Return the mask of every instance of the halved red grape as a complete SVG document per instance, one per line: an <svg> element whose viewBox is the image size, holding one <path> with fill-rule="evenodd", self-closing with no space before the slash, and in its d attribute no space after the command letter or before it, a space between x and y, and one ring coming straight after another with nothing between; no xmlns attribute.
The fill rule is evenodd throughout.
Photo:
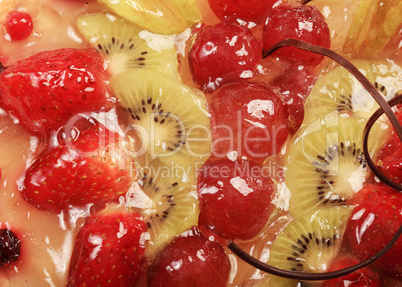
<svg viewBox="0 0 402 287"><path fill-rule="evenodd" d="M301 40L308 43L329 49L331 41L329 28L322 13L314 6L303 5L299 3L287 3L275 7L268 16L264 25L263 40L264 50L267 50L279 41L289 38ZM291 47L285 47L275 52L273 55L278 57L305 64L309 66L314 66L322 62L323 56L315 54L311 52Z"/></svg>
<svg viewBox="0 0 402 287"><path fill-rule="evenodd" d="M250 161L239 160L235 161L224 159L214 160L210 158L203 166L200 170L198 180L198 190L200 205L199 225L203 225L226 239L250 239L256 236L263 228L273 210L274 206L271 202L276 187L271 178L266 175L266 170L260 165Z"/></svg>
<svg viewBox="0 0 402 287"><path fill-rule="evenodd" d="M276 77L271 83L274 86L278 87L280 91L282 99L287 109L288 115L288 124L291 132L296 132L301 125L304 118L304 103L315 83L317 79L317 75L309 68L302 65L298 67L293 67Z"/></svg>
<svg viewBox="0 0 402 287"><path fill-rule="evenodd" d="M148 284L149 287L186 287L190 286L205 287L225 287L228 281L230 272L230 262L224 250L220 244L205 237L195 228L180 236L175 239L159 253L149 271Z"/></svg>
<svg viewBox="0 0 402 287"><path fill-rule="evenodd" d="M226 18L238 18L244 21L251 21L256 23L260 22L267 13L278 0L208 0L208 2L215 15L220 19L223 20Z"/></svg>
<svg viewBox="0 0 402 287"><path fill-rule="evenodd" d="M211 125L213 136L213 154L217 157L226 157L229 153L234 152L233 156L239 158L246 157L256 162L262 163L267 157L278 153L288 136L289 132L287 124L287 112L280 98L279 93L265 84L261 83L233 83L225 86L214 96L211 102L211 112L212 116Z"/></svg>
<svg viewBox="0 0 402 287"><path fill-rule="evenodd" d="M189 53L189 60L190 70L196 83L205 91L210 92L215 90L224 83L234 82L243 79L251 78L255 74L257 66L262 59L262 43L252 34L250 30L232 21L225 21L215 25L204 27L198 34L194 44Z"/></svg>

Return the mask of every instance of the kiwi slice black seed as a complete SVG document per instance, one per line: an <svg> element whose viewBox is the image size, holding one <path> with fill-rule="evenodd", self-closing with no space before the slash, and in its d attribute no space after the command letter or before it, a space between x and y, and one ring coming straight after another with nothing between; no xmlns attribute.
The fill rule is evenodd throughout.
<svg viewBox="0 0 402 287"><path fill-rule="evenodd" d="M138 151L139 155L146 153L152 158L160 160L166 164L170 165L175 162L184 168L202 164L210 154L211 142L209 123L209 114L206 109L206 100L204 95L197 93L177 80L165 77L150 71L136 69L125 72L113 78L111 84L116 96L119 98L124 109L124 116L142 144Z"/></svg>
<svg viewBox="0 0 402 287"><path fill-rule="evenodd" d="M144 31L139 27L128 21L110 14L100 13L91 15L83 15L77 19L77 26L80 32L91 45L108 60L108 69L112 77L130 69L149 69L159 73L163 74L167 77L178 76L178 64L175 46L173 38L165 37Z"/></svg>
<svg viewBox="0 0 402 287"><path fill-rule="evenodd" d="M305 118L310 121L336 110L342 112L346 112L357 115L361 117L369 118L379 107L375 100L356 78L342 66L338 66L325 75L319 78L306 101L305 106ZM352 62L366 77L384 97L387 101L402 93L402 68L392 61L382 62L375 62L362 60Z"/></svg>
<svg viewBox="0 0 402 287"><path fill-rule="evenodd" d="M351 208L347 207L324 207L319 210L308 213L289 223L273 242L270 252L269 265L282 269L298 272L314 272L318 273L325 272L339 252L343 236L347 221L351 213ZM269 286L297 286L298 281L270 275L265 279L269 280Z"/></svg>
<svg viewBox="0 0 402 287"><path fill-rule="evenodd" d="M138 187L133 190L127 204L141 213L147 226L150 236L146 250L147 257L150 258L154 256L177 235L197 224L199 212L199 206L195 181L186 181L184 177L180 176L178 171L173 168L165 166L156 160L151 161L153 162L147 164L147 167L138 167Z"/></svg>
<svg viewBox="0 0 402 287"><path fill-rule="evenodd" d="M294 136L287 155L285 165L286 172L285 183L290 192L289 211L293 217L297 217L306 212L326 206L346 205L362 187L370 171L367 166L363 151L363 136L361 132L368 120L343 113L335 112L322 119L318 119L314 122L303 126ZM369 151L371 155L375 156L386 140L390 130L386 124L376 123L370 135Z"/></svg>

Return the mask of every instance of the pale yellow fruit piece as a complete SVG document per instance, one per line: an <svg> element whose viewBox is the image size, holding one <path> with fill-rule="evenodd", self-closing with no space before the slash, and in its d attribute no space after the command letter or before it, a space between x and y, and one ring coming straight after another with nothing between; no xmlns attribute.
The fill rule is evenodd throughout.
<svg viewBox="0 0 402 287"><path fill-rule="evenodd" d="M155 0L151 1L147 0L121 0L117 1L107 0L99 0L99 2L105 6L111 11L120 16L138 25L151 32L165 35L178 34L183 32L188 27L188 23L191 22L198 21L199 16L195 15L194 5L191 5L193 1L175 0Z"/></svg>
<svg viewBox="0 0 402 287"><path fill-rule="evenodd" d="M389 41L398 31L402 24L402 1L398 0L390 0L386 1L374 0L361 0L358 5L356 10L343 47L343 51L353 56L362 57L368 56L372 57L377 55L382 51Z"/></svg>

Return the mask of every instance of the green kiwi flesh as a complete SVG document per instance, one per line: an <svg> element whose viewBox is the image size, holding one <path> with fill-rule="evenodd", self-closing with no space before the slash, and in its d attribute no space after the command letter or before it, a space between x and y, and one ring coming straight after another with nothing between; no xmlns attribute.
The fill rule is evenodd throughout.
<svg viewBox="0 0 402 287"><path fill-rule="evenodd" d="M150 237L146 249L146 257L151 258L157 254L177 235L197 224L199 212L199 206L197 194L197 189L195 181L187 181L177 175L175 170L167 167L155 160L149 162L146 168L138 167L138 186L131 195L132 199L128 206L141 213L147 226Z"/></svg>
<svg viewBox="0 0 402 287"><path fill-rule="evenodd" d="M178 65L177 56L173 39L152 34L143 30L139 27L128 21L110 14L99 13L91 15L83 15L77 19L77 26L80 32L94 48L108 60L108 69L112 77L131 69L149 69L167 76L178 75ZM157 46L151 44L157 43Z"/></svg>
<svg viewBox="0 0 402 287"><path fill-rule="evenodd" d="M326 207L307 213L300 217L290 222L274 241L270 251L269 265L283 269L299 272L325 272L339 252L343 236L347 221L351 213L351 208L343 206L344 207ZM287 279L267 274L265 280L269 280L269 286L297 286L297 280Z"/></svg>
<svg viewBox="0 0 402 287"><path fill-rule="evenodd" d="M204 95L196 92L176 79L170 79L150 71L136 69L125 72L111 79L111 85L124 110L124 116L142 144L137 154L147 154L154 159L158 159L168 165L175 163L183 167L191 167L202 163L209 157L211 148L211 140L209 124L209 114L206 109L206 100Z"/></svg>
<svg viewBox="0 0 402 287"><path fill-rule="evenodd" d="M319 78L305 102L305 119L312 121L334 111L346 112L357 115L361 117L369 118L379 107L373 98L351 73L341 66L338 66L325 75ZM363 60L357 60L352 63L359 69L384 97L387 101L402 93L402 68L391 61L382 63Z"/></svg>
<svg viewBox="0 0 402 287"><path fill-rule="evenodd" d="M362 187L370 173L363 154L363 137L362 132L368 119L361 118L343 113L334 112L326 117L304 125L293 137L285 162L285 168L286 172L285 183L290 192L289 211L294 218L299 217L305 212L327 206L347 205L349 202ZM369 150L373 160L389 135L388 125L378 122L370 133Z"/></svg>

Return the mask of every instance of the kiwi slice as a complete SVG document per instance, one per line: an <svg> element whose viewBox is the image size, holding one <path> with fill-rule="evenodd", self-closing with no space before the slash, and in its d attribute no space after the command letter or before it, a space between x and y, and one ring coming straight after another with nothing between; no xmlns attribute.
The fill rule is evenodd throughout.
<svg viewBox="0 0 402 287"><path fill-rule="evenodd" d="M138 167L138 186L133 189L126 204L133 209L141 213L148 228L148 232L150 236L146 250L146 255L149 259L158 253L177 235L197 224L199 212L199 206L197 194L197 189L195 180L186 181L183 177L177 176L177 172L174 168L165 166L156 160L151 160L146 167Z"/></svg>
<svg viewBox="0 0 402 287"><path fill-rule="evenodd" d="M364 57L368 56L372 57L378 55L384 48L392 37L398 33L398 30L402 24L402 19L401 15L402 11L402 2L398 0L378 1L380 0L363 0L365 1L360 1L354 13L353 19L345 40L343 51L354 56Z"/></svg>
<svg viewBox="0 0 402 287"><path fill-rule="evenodd" d="M134 23L151 32L165 35L178 34L183 32L187 28L192 26L195 22L199 22L201 19L201 15L194 0L124 0L120 1L106 0L99 0L106 8L123 18Z"/></svg>
<svg viewBox="0 0 402 287"><path fill-rule="evenodd" d="M108 69L112 77L130 69L149 69L168 76L178 75L178 64L174 41L173 39L152 34L142 30L141 28L128 21L110 14L99 13L97 14L80 16L77 20L77 26L80 32L94 48L108 60Z"/></svg>
<svg viewBox="0 0 402 287"><path fill-rule="evenodd" d="M325 272L339 252L347 221L351 214L351 208L347 207L323 207L321 209L307 213L300 217L290 222L274 241L270 251L269 265L283 269L299 272L315 272L320 273ZM298 281L279 277L271 275L267 275L265 280L269 280L269 286L297 286Z"/></svg>
<svg viewBox="0 0 402 287"><path fill-rule="evenodd" d="M209 115L206 109L206 100L204 95L196 92L175 79L168 78L150 71L135 69L121 74L111 80L111 85L116 95L120 100L124 110L123 116L127 119L130 126L141 143L141 147L138 151L139 156L145 153L168 164L176 163L183 167L191 167L202 164L210 155L211 145L211 140L209 124Z"/></svg>
<svg viewBox="0 0 402 287"><path fill-rule="evenodd" d="M285 168L286 172L285 183L291 194L289 202L289 212L296 218L313 209L316 210L325 206L332 206L347 205L357 192L361 189L363 184L370 173L363 154L363 132L367 119L335 112L310 124L304 125L293 137L285 162ZM370 154L374 160L380 148L384 145L389 133L388 125L377 122L371 132L368 146Z"/></svg>
<svg viewBox="0 0 402 287"><path fill-rule="evenodd" d="M346 112L357 115L361 117L369 118L379 107L375 100L357 80L354 76L341 66L338 66L325 75L318 79L310 94L306 100L305 107L305 116L306 120L314 120L318 117L323 116L334 111ZM378 90L384 97L387 101L402 93L402 68L392 61L381 63L362 60L352 62L356 66Z"/></svg>

